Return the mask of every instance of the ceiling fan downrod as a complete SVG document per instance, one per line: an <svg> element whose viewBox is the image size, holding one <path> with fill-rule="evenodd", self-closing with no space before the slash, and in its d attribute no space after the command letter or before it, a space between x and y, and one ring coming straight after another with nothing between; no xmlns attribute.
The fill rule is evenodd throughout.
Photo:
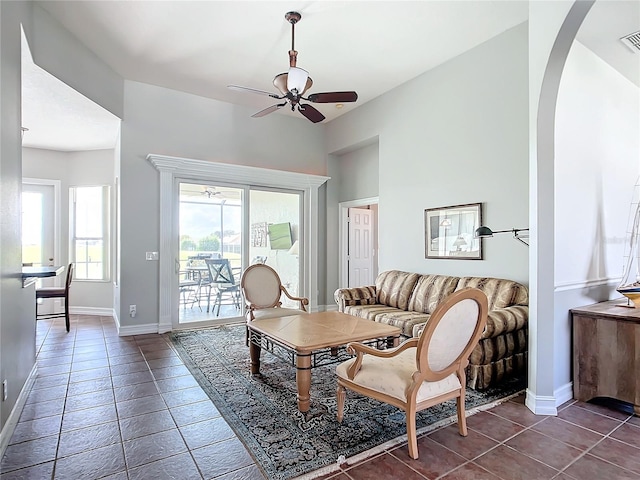
<svg viewBox="0 0 640 480"><path fill-rule="evenodd" d="M295 26L297 22L301 20L301 14L297 12L292 11L285 14L285 19L291 24L292 28L292 33L291 48L289 52L290 63L290 67L296 67L297 59L297 53L298 53L295 49Z"/></svg>

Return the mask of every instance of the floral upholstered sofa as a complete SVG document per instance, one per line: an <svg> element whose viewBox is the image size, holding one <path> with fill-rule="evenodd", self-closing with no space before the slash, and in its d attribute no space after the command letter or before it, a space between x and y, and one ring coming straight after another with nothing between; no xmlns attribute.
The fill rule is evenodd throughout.
<svg viewBox="0 0 640 480"><path fill-rule="evenodd" d="M355 288L337 289L334 295L339 311L363 318L400 327L404 337L419 336L433 311L442 300L455 291L468 287L478 288L487 295L489 308L487 324L479 342L472 352L467 369L467 386L479 390L495 385L509 378L526 376L527 366L528 316L528 291L525 286L511 280L480 277L459 277L421 274L393 270L379 273L374 285Z"/></svg>

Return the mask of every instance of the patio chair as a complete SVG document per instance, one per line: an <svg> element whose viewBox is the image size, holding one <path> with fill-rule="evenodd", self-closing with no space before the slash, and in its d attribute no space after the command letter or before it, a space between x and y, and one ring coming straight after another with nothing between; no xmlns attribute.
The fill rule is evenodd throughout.
<svg viewBox="0 0 640 480"><path fill-rule="evenodd" d="M468 288L451 294L434 311L420 337L409 339L396 348L388 350L380 350L358 343L349 343L346 350L358 356L337 366L337 420L342 423L347 389L395 406L405 411L409 454L412 459L418 459L416 428L416 412L451 399L456 398L459 435L467 436L465 409L465 370L470 355L485 327L487 319L488 303L486 295L478 289Z"/></svg>
<svg viewBox="0 0 640 480"><path fill-rule="evenodd" d="M241 309L241 303L239 286L236 280L228 259L207 258L205 261L208 268L209 276L209 293L207 305L207 312L209 312L211 294L215 293L215 302L213 306L212 313L217 308L216 317L220 312L220 308L224 300L238 308L236 309Z"/></svg>

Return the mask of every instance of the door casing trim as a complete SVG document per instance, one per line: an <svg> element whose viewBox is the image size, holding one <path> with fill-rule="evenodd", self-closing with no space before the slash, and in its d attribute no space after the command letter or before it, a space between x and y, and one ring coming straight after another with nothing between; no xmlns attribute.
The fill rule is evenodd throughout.
<svg viewBox="0 0 640 480"><path fill-rule="evenodd" d="M343 202L338 203L339 209L339 276L340 286L344 286L348 285L348 262L347 258L348 248L348 214L349 208L361 207L379 203L379 197L370 197L366 198Z"/></svg>

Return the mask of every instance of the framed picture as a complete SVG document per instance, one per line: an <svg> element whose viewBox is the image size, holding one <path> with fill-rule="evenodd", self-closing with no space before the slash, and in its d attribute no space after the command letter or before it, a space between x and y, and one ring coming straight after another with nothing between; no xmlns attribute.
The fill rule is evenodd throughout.
<svg viewBox="0 0 640 480"><path fill-rule="evenodd" d="M482 225L482 203L425 209L425 258L465 259L482 260L482 243L480 238L474 238L474 233L477 228Z"/></svg>
<svg viewBox="0 0 640 480"><path fill-rule="evenodd" d="M267 247L267 230L268 226L267 222L259 222L251 225L251 247Z"/></svg>

